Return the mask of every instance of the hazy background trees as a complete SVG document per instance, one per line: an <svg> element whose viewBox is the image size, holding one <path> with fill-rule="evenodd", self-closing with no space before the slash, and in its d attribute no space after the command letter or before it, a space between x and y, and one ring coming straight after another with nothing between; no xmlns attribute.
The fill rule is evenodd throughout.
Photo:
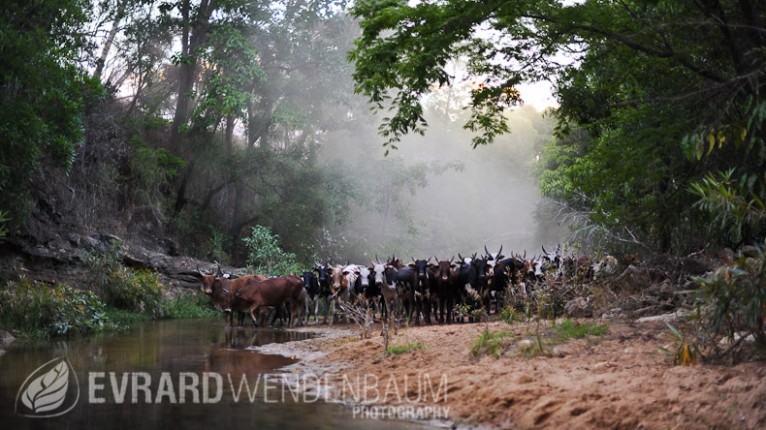
<svg viewBox="0 0 766 430"><path fill-rule="evenodd" d="M543 150L540 186L545 195L555 200L559 215L575 228L579 243L599 244L653 253L687 254L705 247L733 246L760 241L766 232L766 154L763 133L766 105L763 98L766 57L762 48L766 31L764 4L752 1L608 2L589 1L577 2L539 1L520 2L455 0L450 2L356 1L352 14L360 19L361 34L350 57L356 61L354 76L357 88L382 112L394 106L381 124L390 144L396 144L404 134L423 131L423 100L434 84L444 85L449 81L451 60L465 57L469 72L481 82L471 93L471 114L463 124L478 133L473 143L484 145L508 129L504 109L519 104L518 83L528 79L555 79L558 99L556 141Z"/></svg>

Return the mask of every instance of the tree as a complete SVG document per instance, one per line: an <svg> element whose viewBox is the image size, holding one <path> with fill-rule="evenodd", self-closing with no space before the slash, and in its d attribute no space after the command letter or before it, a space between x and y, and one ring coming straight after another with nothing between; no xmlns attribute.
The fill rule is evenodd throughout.
<svg viewBox="0 0 766 430"><path fill-rule="evenodd" d="M49 160L59 166L67 167L71 164L77 147L83 140L82 118L87 97L98 97L102 90L97 82L90 81L79 65L79 54L84 42L80 30L87 17L88 1L76 0L29 2L12 0L5 4L0 14L0 112L0 190L0 211L6 211L16 225L23 223L27 201L29 180L43 160Z"/></svg>
<svg viewBox="0 0 766 430"><path fill-rule="evenodd" d="M464 127L477 132L473 145L488 143L509 129L503 115L504 108L521 102L513 87L524 79L557 79L561 138L575 126L588 133L589 145L570 154L576 158L560 160L566 152L558 151L556 165L563 169L554 175L560 186L543 183L543 188L588 214L591 221L617 233L625 228L640 236L631 239L655 250L680 252L710 240L725 242L730 225L708 230L707 214L699 208L717 211L733 205L714 204L739 196L739 211L759 210L766 195L766 156L762 130L766 109L763 99L766 58L762 49L766 37L763 3L749 1L611 2L587 1L569 5L551 1L425 1L412 5L405 0L358 1L351 12L360 19L362 33L349 57L355 61L356 90L366 96L378 109L393 111L381 124L381 132L393 145L404 133L426 131L421 98L435 86L446 85L450 79L447 66L454 59L466 59L468 70L482 82L471 92L471 115ZM750 241L766 233L759 216L731 216L718 219L748 223L740 240ZM734 186L721 188L719 171L733 170ZM566 65L556 61L556 53L567 53L571 59ZM705 230L706 235L694 234L694 228Z"/></svg>

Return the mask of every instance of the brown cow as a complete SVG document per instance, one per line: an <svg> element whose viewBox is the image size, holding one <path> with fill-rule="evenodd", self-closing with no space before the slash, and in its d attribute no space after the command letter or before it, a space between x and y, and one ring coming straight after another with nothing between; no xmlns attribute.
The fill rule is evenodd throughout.
<svg viewBox="0 0 766 430"><path fill-rule="evenodd" d="M228 314L229 324L233 326L233 311L245 312L246 309L233 308L232 303L235 296L236 292L242 289L268 279L266 276L257 274L233 279L225 278L220 276L201 273L202 283L202 291L211 297L212 303L215 308ZM242 319L239 320L241 325Z"/></svg>
<svg viewBox="0 0 766 430"><path fill-rule="evenodd" d="M303 282L301 278L294 276L282 276L269 279L242 287L235 291L230 310L241 310L249 313L254 325L257 325L256 313L263 307L272 306L279 308L290 300L291 308L291 315L295 315L299 305L305 306L305 294L303 294Z"/></svg>

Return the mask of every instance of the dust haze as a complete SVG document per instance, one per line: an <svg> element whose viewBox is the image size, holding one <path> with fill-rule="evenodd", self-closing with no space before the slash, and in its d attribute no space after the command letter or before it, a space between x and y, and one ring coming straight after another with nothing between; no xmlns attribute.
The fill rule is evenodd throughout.
<svg viewBox="0 0 766 430"><path fill-rule="evenodd" d="M550 140L553 121L532 107L517 107L508 113L511 134L499 137L494 144L472 149L471 133L462 128L464 109L444 109L444 104L438 100L428 103L426 116L429 126L424 136L412 135L405 137L386 157L383 138L375 132L380 119L364 113L353 129L331 134L322 148L321 161L336 166L351 177L356 188L349 192L354 195L349 224L336 232L338 246L334 256L344 260L367 262L376 256L382 259L394 254L405 259L434 256L445 259L484 251L484 245L493 253L502 245L505 256L512 252L538 254L542 245L554 246L562 241L564 231L543 207L535 178L540 148Z"/></svg>

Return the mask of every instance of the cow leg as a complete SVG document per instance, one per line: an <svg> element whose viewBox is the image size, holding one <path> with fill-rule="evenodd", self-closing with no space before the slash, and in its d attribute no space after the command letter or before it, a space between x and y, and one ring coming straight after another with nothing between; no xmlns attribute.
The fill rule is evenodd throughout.
<svg viewBox="0 0 766 430"><path fill-rule="evenodd" d="M250 314L252 322L254 327L258 327L257 326L256 312L260 309L260 305L257 305L250 309Z"/></svg>

